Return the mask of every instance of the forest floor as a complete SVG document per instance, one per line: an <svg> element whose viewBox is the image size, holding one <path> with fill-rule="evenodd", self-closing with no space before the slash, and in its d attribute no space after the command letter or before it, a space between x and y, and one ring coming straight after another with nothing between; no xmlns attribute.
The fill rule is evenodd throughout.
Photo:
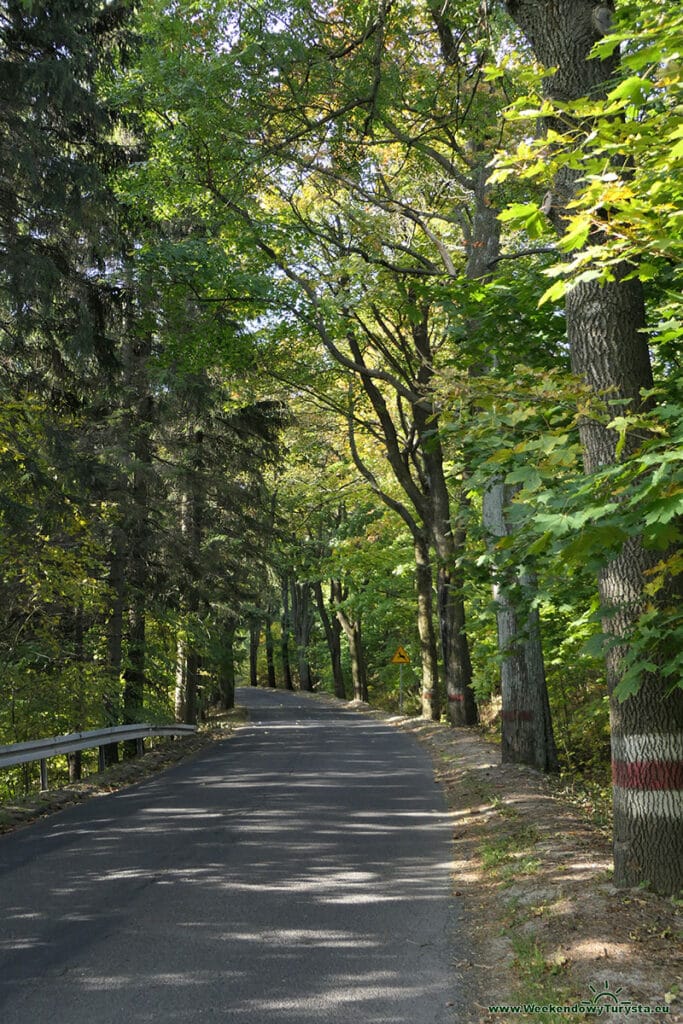
<svg viewBox="0 0 683 1024"><path fill-rule="evenodd" d="M453 964L465 991L478 993L468 1015L459 1024L511 1024L517 1022L595 1021L600 1016L619 1022L644 1018L669 1024L683 1024L683 990L681 946L681 901L659 897L646 890L617 890L611 883L611 855L608 835L558 793L551 780L526 767L499 764L499 749L476 730L453 730L449 726L374 710L354 702L350 706L416 736L433 758L436 780L444 787L454 826L453 891L469 934L469 955ZM0 833L9 831L81 800L122 789L196 753L216 739L224 739L244 717L240 710L211 720L211 727L181 740L160 742L141 758L126 761L59 790L0 805ZM320 699L339 704L333 696L321 695Z"/></svg>

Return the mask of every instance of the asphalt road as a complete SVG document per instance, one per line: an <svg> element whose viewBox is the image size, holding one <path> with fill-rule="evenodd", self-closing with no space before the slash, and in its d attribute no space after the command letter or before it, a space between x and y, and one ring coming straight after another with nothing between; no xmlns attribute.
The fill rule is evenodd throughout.
<svg viewBox="0 0 683 1024"><path fill-rule="evenodd" d="M442 798L425 754L414 739L361 714L290 693L242 689L237 701L250 707L251 722L234 737L136 787L82 804L0 839L0 1021L4 1024L125 1024L129 1022L271 1024L447 1024L467 1019L451 966L457 939L457 917L450 896L450 829Z"/></svg>

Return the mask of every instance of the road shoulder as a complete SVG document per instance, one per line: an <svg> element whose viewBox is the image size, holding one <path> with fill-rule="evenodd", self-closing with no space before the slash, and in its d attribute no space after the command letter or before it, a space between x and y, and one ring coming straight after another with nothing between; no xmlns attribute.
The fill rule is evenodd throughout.
<svg viewBox="0 0 683 1024"><path fill-rule="evenodd" d="M526 766L500 765L499 748L476 731L380 712L355 704L360 713L370 714L416 737L432 755L436 780L444 787L455 830L453 888L471 932L472 954L454 965L468 990L479 993L468 1024L503 1024L516 1021L544 1022L596 1020L599 1006L610 1003L610 1021L647 1019L681 1024L681 902L642 890L618 890L613 886L609 835L553 790L552 781ZM534 1012L488 1011L494 1005L532 1004Z"/></svg>

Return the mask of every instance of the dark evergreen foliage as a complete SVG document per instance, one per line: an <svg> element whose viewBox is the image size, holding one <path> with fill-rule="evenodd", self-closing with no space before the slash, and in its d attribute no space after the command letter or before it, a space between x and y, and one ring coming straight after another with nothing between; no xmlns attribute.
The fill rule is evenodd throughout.
<svg viewBox="0 0 683 1024"><path fill-rule="evenodd" d="M30 375L26 355L27 339L33 335L41 367L59 380L84 358L112 359L111 343L107 335L106 307L116 289L112 272L116 254L117 211L106 182L106 173L127 157L119 119L97 90L98 76L103 68L120 61L133 40L129 25L133 5L128 2L103 3L99 0L71 0L49 5L11 0L0 11L0 291L5 352L12 360L10 369L21 377ZM34 348L28 361L35 368L37 354Z"/></svg>

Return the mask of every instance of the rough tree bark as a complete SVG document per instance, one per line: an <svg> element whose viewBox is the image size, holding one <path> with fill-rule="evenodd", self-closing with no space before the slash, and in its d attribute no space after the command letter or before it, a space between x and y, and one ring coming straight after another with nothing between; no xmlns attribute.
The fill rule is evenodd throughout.
<svg viewBox="0 0 683 1024"><path fill-rule="evenodd" d="M501 672L502 709L501 713L502 763L525 763L543 772L557 771L559 767L552 725L542 652L538 610L532 609L525 614L510 599L508 582L499 580L494 584L493 593L497 608L498 648L502 657ZM493 479L484 494L483 509L484 527L491 536L497 538L507 536L510 532L505 513L514 489L499 479ZM526 574L521 574L513 583L530 593L534 591L533 580Z"/></svg>
<svg viewBox="0 0 683 1024"><path fill-rule="evenodd" d="M269 688L276 688L276 677L274 659L274 643L271 618L271 614L269 611L264 625L267 673L267 684Z"/></svg>
<svg viewBox="0 0 683 1024"><path fill-rule="evenodd" d="M235 699L235 668L234 645L236 628L234 624L224 627L219 656L217 679L217 695L219 707L224 710L229 710L234 707Z"/></svg>
<svg viewBox="0 0 683 1024"><path fill-rule="evenodd" d="M195 428L190 439L190 466L187 478L187 495L182 508L183 521L182 527L189 557L188 581L186 587L186 607L190 616L197 617L201 603L201 548L205 514L204 504L205 500L203 476L205 466L204 449L204 431ZM191 637L184 644L184 684L183 721L188 724L195 724L197 720L201 663L201 657Z"/></svg>
<svg viewBox="0 0 683 1024"><path fill-rule="evenodd" d="M249 626L249 670L250 686L254 687L258 687L258 652L260 644L260 635L261 629L259 621L252 621Z"/></svg>
<svg viewBox="0 0 683 1024"><path fill-rule="evenodd" d="M611 700L612 750L614 797L614 846L615 884L624 887L649 881L659 892L674 893L683 885L683 798L683 690L665 697L665 682L656 671L647 675L638 693L621 704L614 696L630 629L643 607L645 574L656 559L636 537L626 542L621 552L601 571L598 582L604 617L602 628L616 640L607 657L607 677ZM583 377L594 391L625 402L632 410L641 404L640 391L653 383L647 341L640 329L645 321L642 288L637 280L624 280L625 268L616 267L615 281L602 286L588 281L574 287L567 298L567 327L574 371ZM598 36L595 17L597 6L592 0L507 0L507 10L531 43L540 62L556 69L545 81L548 96L566 102L589 95L603 96L618 68L618 52L606 60L586 59ZM602 424L587 416L580 425L585 467L588 473L615 461L615 438ZM551 215L559 232L562 228L565 210L576 191L579 171L565 168L554 181Z"/></svg>
<svg viewBox="0 0 683 1024"><path fill-rule="evenodd" d="M415 579L418 613L417 622L421 656L421 709L423 718L438 721L440 716L440 702L439 698L437 645L434 627L433 606L433 573L430 556L429 542L423 531L413 535L416 572Z"/></svg>
<svg viewBox="0 0 683 1024"><path fill-rule="evenodd" d="M150 434L154 405L147 376L147 362L151 352L151 339L147 337L130 342L126 353L128 382L135 400L135 420L130 426L134 464L130 486L127 516L128 554L127 578L128 602L128 626L126 636L126 666L124 670L123 705L123 723L133 723L141 720L144 701L146 654L146 623L148 576L149 520L149 478L151 474L152 448ZM137 755L137 743L133 741L124 745L124 755L132 757Z"/></svg>
<svg viewBox="0 0 683 1024"><path fill-rule="evenodd" d="M340 580L332 580L332 598L336 606L336 616L347 638L349 649L354 696L355 700L368 702L367 668L362 638L362 627L360 617L352 618L342 605L346 596Z"/></svg>
<svg viewBox="0 0 683 1024"><path fill-rule="evenodd" d="M496 581L493 590L497 618L498 650L501 657L501 761L528 764L542 771L557 771L559 767L548 698L538 610L524 614L514 607L506 581ZM466 276L471 280L482 281L490 277L495 260L500 256L500 224L497 211L490 201L487 188L489 169L486 161L471 167L473 189L472 220L464 223L467 252ZM492 542L510 533L506 514L514 489L495 477L483 494L483 526ZM535 580L530 573L522 573L512 584L522 587L529 601ZM480 325L473 319L468 327L475 335ZM479 371L475 367L472 377Z"/></svg>
<svg viewBox="0 0 683 1024"><path fill-rule="evenodd" d="M334 693L336 697L342 699L346 699L346 689L341 659L341 639L342 627L337 617L330 614L325 601L321 581L316 581L312 587L314 597L325 635L330 657L333 679Z"/></svg>
<svg viewBox="0 0 683 1024"><path fill-rule="evenodd" d="M443 451L438 432L438 415L431 393L434 374L434 362L429 330L429 309L425 307L421 320L412 327L413 344L421 362L417 377L417 389L422 395L413 405L412 412L420 443L422 462L425 520L430 532L437 562L437 602L439 626L449 717L454 726L475 725L478 719L478 712L472 684L472 667L466 625L463 575L457 564L465 548L466 536L464 527L453 527L450 495L444 469Z"/></svg>
<svg viewBox="0 0 683 1024"><path fill-rule="evenodd" d="M175 678L174 699L174 715L177 722L185 723L185 704L186 682L186 647L184 638L177 638L176 647Z"/></svg>
<svg viewBox="0 0 683 1024"><path fill-rule="evenodd" d="M78 603L71 613L73 636L73 661L81 671L84 663L84 624L83 619L84 615L82 603ZM82 776L82 751L75 751L67 755L69 778L70 783L80 781ZM80 685L76 695L76 701L75 716L72 722L72 731L80 731L83 727L83 692Z"/></svg>
<svg viewBox="0 0 683 1024"><path fill-rule="evenodd" d="M282 582L281 590L282 598L281 633L281 654L285 689L290 690L294 689L290 664L289 649L291 626L290 597L290 590L289 581L285 578Z"/></svg>
<svg viewBox="0 0 683 1024"><path fill-rule="evenodd" d="M311 601L310 585L306 583L291 582L293 628L296 646L299 683L301 690L309 692L313 690L313 678L310 664L308 660L308 647L312 626Z"/></svg>
<svg viewBox="0 0 683 1024"><path fill-rule="evenodd" d="M112 531L109 564L108 585L113 596L106 627L107 641L107 689L103 697L105 727L119 724L120 712L120 683L123 654L123 625L125 602L125 535L120 527L116 526ZM118 743L111 743L104 746L104 759L107 766L118 763L119 759Z"/></svg>

